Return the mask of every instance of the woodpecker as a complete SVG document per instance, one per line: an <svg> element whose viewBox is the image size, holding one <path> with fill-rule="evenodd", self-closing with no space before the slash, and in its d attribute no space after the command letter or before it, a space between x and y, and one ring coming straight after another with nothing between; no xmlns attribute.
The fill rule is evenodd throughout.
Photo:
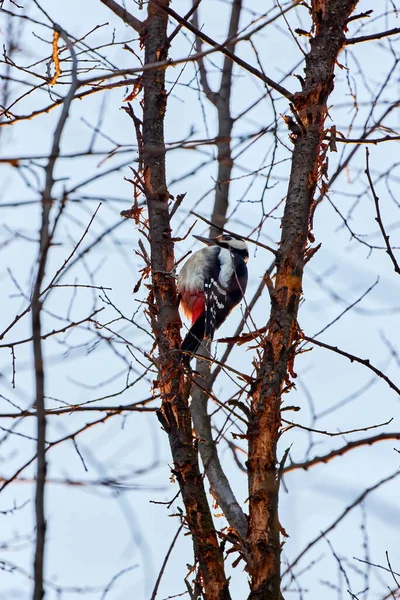
<svg viewBox="0 0 400 600"><path fill-rule="evenodd" d="M178 277L178 288L180 295L180 305L183 313L191 321L192 325L182 344L181 349L184 353L182 360L188 367L191 357L190 353L195 353L203 339L212 340L215 330L219 328L235 306L239 304L243 297L246 289L248 276L246 263L249 257L248 247L243 239L235 235L219 235L213 239L209 239L198 236L192 236L204 243L207 247L195 252L185 263Z"/></svg>

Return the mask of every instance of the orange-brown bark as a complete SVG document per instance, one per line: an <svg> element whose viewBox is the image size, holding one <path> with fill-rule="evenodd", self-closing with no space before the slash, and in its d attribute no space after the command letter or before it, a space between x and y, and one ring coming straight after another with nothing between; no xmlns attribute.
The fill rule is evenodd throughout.
<svg viewBox="0 0 400 600"><path fill-rule="evenodd" d="M266 336L263 358L258 367L257 378L253 386L251 416L248 429L249 455L247 464L249 473L249 523L247 546L251 584L250 600L277 600L281 599L280 586L280 526L278 516L278 482L277 449L280 427L280 410L283 388L288 384L298 338L297 314L302 291L302 280L313 199L324 157L322 144L324 136L324 125L327 113L327 101L334 85L334 70L338 55L344 44L347 19L357 4L357 0L315 0L312 4L312 14L314 25L314 36L310 42L310 51L307 57L303 90L294 96L293 105L303 125L303 129L294 140L294 147L288 192L282 224L282 233L276 263L275 288L271 305L270 325Z"/></svg>
<svg viewBox="0 0 400 600"><path fill-rule="evenodd" d="M145 191L148 206L151 250L152 298L151 314L159 352L157 385L162 397L162 404L158 417L168 435L174 464L173 472L178 481L186 512L186 521L192 535L195 555L199 565L201 582L206 600L230 600L229 591L224 569L223 555L219 546L198 463L198 454L193 440L191 418L188 403L188 392L183 373L176 360L181 341L175 280L172 274L174 266L174 248L171 234L165 168L164 119L166 108L165 69L144 71L143 76L144 101L143 106L143 158ZM160 9L150 1L148 8L148 17L141 31L142 38L145 48L145 64L166 60L168 54L167 39L167 13L161 9L169 6L169 0L159 0Z"/></svg>

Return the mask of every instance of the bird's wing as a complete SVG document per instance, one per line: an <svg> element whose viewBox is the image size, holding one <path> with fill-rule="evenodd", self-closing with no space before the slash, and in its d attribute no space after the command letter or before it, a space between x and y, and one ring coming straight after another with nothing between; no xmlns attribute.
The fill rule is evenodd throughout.
<svg viewBox="0 0 400 600"><path fill-rule="evenodd" d="M219 326L219 322L221 319L222 314L226 313L226 299L227 290L222 286L218 280L211 276L205 279L204 285L205 307L205 330L204 334L206 338L213 339L215 329Z"/></svg>
<svg viewBox="0 0 400 600"><path fill-rule="evenodd" d="M215 330L219 328L231 311L240 301L243 296L242 284L246 285L247 281L247 271L245 263L241 257L232 256L232 254L229 250L221 249L218 255L218 261L215 265L215 269L210 272L204 283L205 309L205 337L209 337L212 341Z"/></svg>

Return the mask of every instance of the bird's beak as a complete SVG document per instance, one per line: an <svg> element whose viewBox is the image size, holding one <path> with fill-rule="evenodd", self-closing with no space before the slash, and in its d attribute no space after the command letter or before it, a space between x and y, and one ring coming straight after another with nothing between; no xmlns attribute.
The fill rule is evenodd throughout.
<svg viewBox="0 0 400 600"><path fill-rule="evenodd" d="M193 235L194 238L209 246L214 244L216 243L215 239L211 239L202 237L201 236Z"/></svg>

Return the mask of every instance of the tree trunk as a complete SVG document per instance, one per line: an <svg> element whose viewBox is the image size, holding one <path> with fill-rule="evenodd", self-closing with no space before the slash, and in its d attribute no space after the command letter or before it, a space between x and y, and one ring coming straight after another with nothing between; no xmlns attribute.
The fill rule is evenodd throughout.
<svg viewBox="0 0 400 600"><path fill-rule="evenodd" d="M153 324L159 349L157 385L162 397L162 406L157 416L168 434L174 463L173 473L177 478L186 511L186 520L193 539L195 557L199 564L201 582L207 600L229 600L230 596L224 570L223 554L219 546L198 463L198 453L193 440L191 418L188 403L189 388L185 383L183 372L176 360L181 341L177 297L174 275L174 248L171 233L165 170L164 120L166 110L165 69L156 69L143 72L144 97L143 120L143 153L145 189L148 207L150 233L153 305L152 310ZM167 39L167 13L161 9L169 6L169 0L160 0L158 7L150 1L147 20L142 33L145 46L145 64L166 60L168 54Z"/></svg>
<svg viewBox="0 0 400 600"><path fill-rule="evenodd" d="M251 414L248 431L249 452L247 465L249 473L249 528L247 540L250 560L251 590L249 598L253 600L280 600L280 527L278 515L278 494L279 488L277 458L277 448L280 426L280 409L284 387L289 384L289 377L299 337L297 319L299 303L302 292L302 283L313 198L321 173L326 148L322 144L324 136L324 125L327 114L327 102L334 85L334 69L338 55L344 44L347 19L357 4L357 0L315 0L312 4L312 15L314 27L314 36L310 41L310 51L306 58L305 79L302 91L294 95L293 105L301 124L302 131L293 136L294 147L289 185L282 225L282 234L276 261L276 277L271 307L270 324L264 344L263 358L258 366L256 380L253 387Z"/></svg>

